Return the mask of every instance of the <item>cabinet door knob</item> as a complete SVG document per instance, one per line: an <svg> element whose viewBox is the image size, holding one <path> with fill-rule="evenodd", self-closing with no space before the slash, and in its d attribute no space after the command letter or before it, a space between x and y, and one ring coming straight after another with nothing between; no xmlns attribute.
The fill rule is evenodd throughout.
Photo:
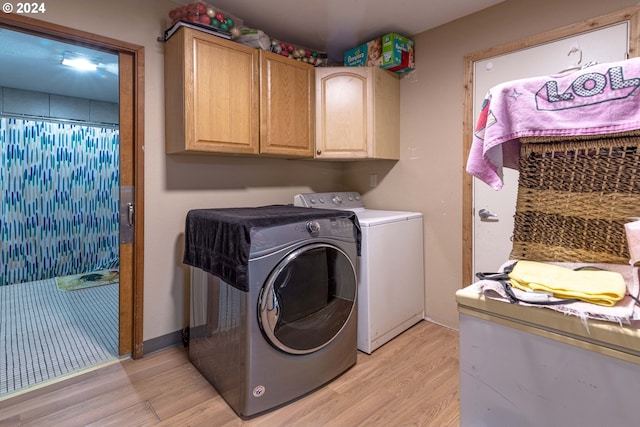
<svg viewBox="0 0 640 427"><path fill-rule="evenodd" d="M322 153L322 151L321 150L317 150L316 153L317 155L321 155Z"/></svg>

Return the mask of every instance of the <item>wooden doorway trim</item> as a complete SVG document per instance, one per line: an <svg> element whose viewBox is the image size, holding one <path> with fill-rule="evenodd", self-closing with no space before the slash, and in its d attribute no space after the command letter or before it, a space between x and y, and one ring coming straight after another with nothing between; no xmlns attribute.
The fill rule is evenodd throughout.
<svg viewBox="0 0 640 427"><path fill-rule="evenodd" d="M473 115L473 91L474 79L473 70L474 62L510 53L598 29L624 22L629 22L629 57L637 57L640 40L640 7L631 7L620 11L598 17L533 36L473 53L464 57L464 67L463 132L463 170L462 235L462 288L474 282L473 266L473 178L465 170L466 161L471 147L475 122Z"/></svg>
<svg viewBox="0 0 640 427"><path fill-rule="evenodd" d="M134 220L135 229L134 244L120 244L119 355L131 354L133 358L143 357L143 344L144 236L144 61L144 47L78 30L14 14L0 14L0 28L4 28L111 53L119 56L120 135L121 177L120 186L134 186L135 215Z"/></svg>

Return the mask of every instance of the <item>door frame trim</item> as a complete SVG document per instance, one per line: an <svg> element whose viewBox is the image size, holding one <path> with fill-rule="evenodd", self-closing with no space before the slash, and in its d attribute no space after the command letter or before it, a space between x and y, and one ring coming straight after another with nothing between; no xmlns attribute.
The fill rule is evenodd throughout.
<svg viewBox="0 0 640 427"><path fill-rule="evenodd" d="M629 25L629 57L635 57L639 55L640 37L640 7L635 6L546 32L472 53L464 56L464 82L463 115L463 128L462 191L463 195L462 206L462 288L474 282L473 275L473 217L474 213L473 192L473 177L466 172L466 164L473 138L473 131L475 123L473 115L473 97L474 79L473 70L475 62L506 54L595 30L627 21Z"/></svg>
<svg viewBox="0 0 640 427"><path fill-rule="evenodd" d="M125 58L126 65L124 69L127 74L122 74L123 69L121 65L120 88L120 117L121 151L124 145L132 156L129 168L121 168L121 186L123 179L127 180L126 185L135 185L134 243L130 254L131 264L129 275L131 284L124 294L125 303L123 307L123 296L120 297L119 322L119 351L120 355L131 354L134 359L143 357L144 240L144 63L144 47L111 38L16 14L0 14L0 27L29 34L117 54L121 60Z"/></svg>

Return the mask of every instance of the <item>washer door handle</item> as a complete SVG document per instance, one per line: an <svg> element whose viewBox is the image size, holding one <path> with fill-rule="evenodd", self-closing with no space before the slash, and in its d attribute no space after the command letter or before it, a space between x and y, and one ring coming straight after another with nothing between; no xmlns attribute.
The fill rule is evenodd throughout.
<svg viewBox="0 0 640 427"><path fill-rule="evenodd" d="M266 302L266 311L269 325L274 329L277 324L279 319L280 313L279 305L278 301L277 296L272 286L268 291Z"/></svg>

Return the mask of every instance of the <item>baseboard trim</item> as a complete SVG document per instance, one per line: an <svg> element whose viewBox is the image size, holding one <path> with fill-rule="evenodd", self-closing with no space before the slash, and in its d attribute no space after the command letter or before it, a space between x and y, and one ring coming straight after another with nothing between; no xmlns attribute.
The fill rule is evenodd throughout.
<svg viewBox="0 0 640 427"><path fill-rule="evenodd" d="M147 340L143 341L143 355L147 355L154 352L170 347L181 345L183 345L183 330L179 330L174 332L154 338Z"/></svg>

